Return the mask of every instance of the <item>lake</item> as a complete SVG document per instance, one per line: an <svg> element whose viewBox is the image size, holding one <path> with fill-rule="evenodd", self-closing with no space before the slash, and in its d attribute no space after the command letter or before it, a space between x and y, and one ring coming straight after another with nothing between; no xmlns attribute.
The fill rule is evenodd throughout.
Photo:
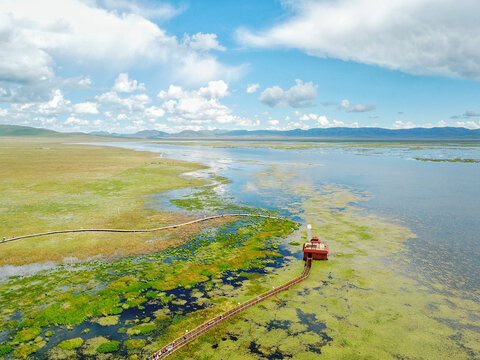
<svg viewBox="0 0 480 360"><path fill-rule="evenodd" d="M270 147L241 142L226 146L205 146L187 142L173 144L138 142L101 143L101 144L158 153L164 157L197 162L209 166L209 170L201 172L198 177L212 172L227 178L232 182L218 186L217 192L229 197L238 204L269 209L282 209L282 215L292 216L289 205L296 202L295 194L266 189L258 190L255 174L275 165L296 174L291 177L291 188L300 180L307 185L335 184L368 193L372 198L361 205L364 210L386 217L411 229L418 237L407 240L405 256L410 259L409 272L421 274L427 282L431 279L445 284L445 290L461 291L463 296L477 298L480 287L480 229L480 163L418 161L414 158L454 159L459 158L480 159L480 147L455 144L441 145L433 143L420 146L409 144L384 144L325 143L325 147L316 147L320 143L302 144L302 148L281 148L288 143L274 144ZM166 207L172 197L189 196L192 190L178 190L170 194L162 194L158 203ZM297 220L302 219L302 214L296 214ZM321 235L322 229L316 229Z"/></svg>

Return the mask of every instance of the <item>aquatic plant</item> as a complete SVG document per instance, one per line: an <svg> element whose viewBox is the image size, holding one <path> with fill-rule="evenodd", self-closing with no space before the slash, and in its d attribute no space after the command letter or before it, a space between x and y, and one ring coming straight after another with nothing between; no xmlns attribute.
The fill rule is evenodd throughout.
<svg viewBox="0 0 480 360"><path fill-rule="evenodd" d="M107 342L106 342L99 345L96 350L99 353L111 353L115 352L119 350L120 342L118 341L113 341L115 340Z"/></svg>
<svg viewBox="0 0 480 360"><path fill-rule="evenodd" d="M57 346L62 349L66 350L70 350L78 348L82 346L84 341L83 340L82 338L78 337L76 338L65 340L59 343Z"/></svg>

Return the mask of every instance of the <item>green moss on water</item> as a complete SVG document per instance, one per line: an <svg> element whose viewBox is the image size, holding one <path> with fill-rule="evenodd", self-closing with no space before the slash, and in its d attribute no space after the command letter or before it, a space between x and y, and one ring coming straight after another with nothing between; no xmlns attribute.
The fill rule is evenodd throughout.
<svg viewBox="0 0 480 360"><path fill-rule="evenodd" d="M127 330L127 333L129 336L144 335L148 334L156 330L157 326L153 323L146 323L144 324L136 325L132 327Z"/></svg>
<svg viewBox="0 0 480 360"><path fill-rule="evenodd" d="M83 344L83 339L79 337L63 341L57 345L60 348L66 350L72 350L81 347Z"/></svg>
<svg viewBox="0 0 480 360"><path fill-rule="evenodd" d="M132 339L124 342L124 346L129 350L140 349L144 347L146 343L146 340L142 339Z"/></svg>
<svg viewBox="0 0 480 360"><path fill-rule="evenodd" d="M119 350L120 342L118 341L108 341L110 342L103 343L98 346L96 350L99 353L111 353L115 352Z"/></svg>
<svg viewBox="0 0 480 360"><path fill-rule="evenodd" d="M15 349L13 353L14 358L24 359L28 358L30 355L36 353L40 348L41 347L37 344L29 343L31 344L22 344Z"/></svg>
<svg viewBox="0 0 480 360"><path fill-rule="evenodd" d="M0 345L0 356L6 355L12 352L14 348L11 346L7 344L8 345Z"/></svg>
<svg viewBox="0 0 480 360"><path fill-rule="evenodd" d="M110 326L118 324L119 320L119 316L117 315L118 316L112 315L114 316L107 316L99 318L92 319L92 321L97 323L103 326Z"/></svg>
<svg viewBox="0 0 480 360"><path fill-rule="evenodd" d="M27 328L20 331L19 331L15 337L15 341L20 342L26 342L32 340L36 337L42 333L42 329L39 327L30 327L32 328Z"/></svg>
<svg viewBox="0 0 480 360"><path fill-rule="evenodd" d="M175 359L188 359L191 353L200 354L206 359L220 359L232 356L241 359L272 357L279 352L284 358L307 359L325 358L330 359L421 359L472 359L480 356L479 309L475 302L459 296L448 295L434 283L424 287L419 280L420 275L406 272L404 241L415 236L408 229L383 218L358 211L358 204L369 199L367 194L348 188L325 184L318 187L290 187L281 180L289 177L292 183L301 184L300 179L278 167L272 172L258 176L270 191L276 187L285 194L293 192L304 199L299 212L319 233L320 237L330 245L330 259L326 262L314 262L310 277L300 284L246 311L236 318L229 320L185 349L177 351ZM290 266L279 270L259 283L249 282L242 294L232 294L232 298L248 299L263 286L267 288L295 277L301 272L300 264L295 262ZM259 355L250 351L250 344L256 344ZM231 335L237 336L238 341L228 340Z"/></svg>

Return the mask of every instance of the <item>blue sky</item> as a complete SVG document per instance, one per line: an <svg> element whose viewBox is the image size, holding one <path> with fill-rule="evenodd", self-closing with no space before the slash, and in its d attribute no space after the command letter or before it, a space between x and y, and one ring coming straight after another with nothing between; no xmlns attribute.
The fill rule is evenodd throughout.
<svg viewBox="0 0 480 360"><path fill-rule="evenodd" d="M480 2L471 0L407 0L324 0L270 1L190 0L172 2L112 0L5 0L0 3L0 123L43 127L61 131L104 131L128 133L150 128L174 133L186 129L284 129L347 126L353 127L374 126L393 128L447 126L480 127L480 37L471 35L480 33Z"/></svg>

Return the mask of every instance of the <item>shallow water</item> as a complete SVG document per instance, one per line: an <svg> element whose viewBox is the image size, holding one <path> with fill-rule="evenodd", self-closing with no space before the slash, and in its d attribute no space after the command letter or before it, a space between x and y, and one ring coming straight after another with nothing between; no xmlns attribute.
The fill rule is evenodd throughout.
<svg viewBox="0 0 480 360"><path fill-rule="evenodd" d="M437 144L419 147L412 145L353 146L343 143L322 148L291 149L259 148L240 143L236 147L220 148L206 146L145 143L101 143L107 145L159 153L164 157L198 162L210 166L209 172L214 172L231 180L230 184L222 185L221 193L228 194L233 203L262 208L278 210L284 215L302 219L302 213L293 213L287 209L300 200L292 193L278 192L278 189L260 189L254 175L259 172L268 173L269 169L279 167L295 174L290 178L282 179L292 187L327 184L333 184L368 192L373 198L362 205L367 211L382 215L409 227L418 236L408 241L405 256L410 258L409 272L421 272L423 278L446 284L446 290L459 290L467 297L480 289L480 280L477 276L480 272L480 223L477 218L480 213L480 163L427 162L414 160L415 157L426 158L463 158L480 159L480 148L461 144L445 146ZM171 206L169 199L192 195L191 188L158 195L151 205L163 208Z"/></svg>

